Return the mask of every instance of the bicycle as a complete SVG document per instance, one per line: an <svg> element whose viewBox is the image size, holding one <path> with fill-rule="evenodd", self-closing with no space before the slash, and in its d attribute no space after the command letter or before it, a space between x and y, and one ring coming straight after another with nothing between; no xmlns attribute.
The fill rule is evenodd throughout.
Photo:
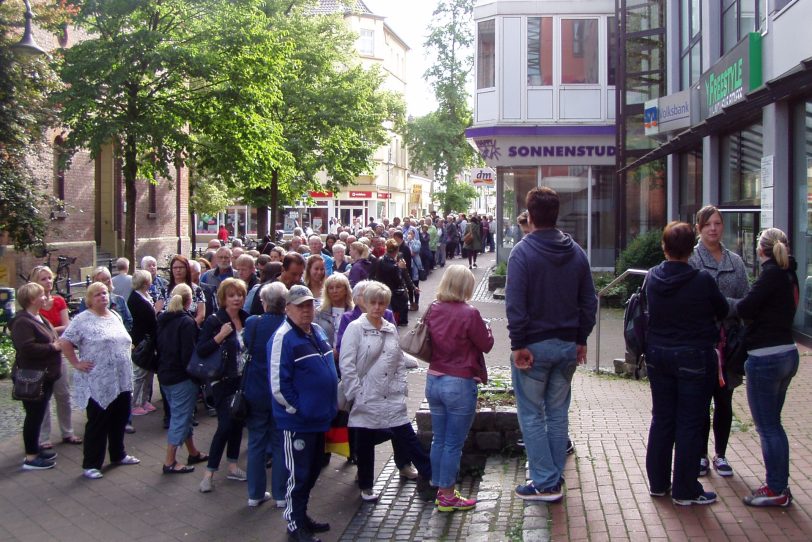
<svg viewBox="0 0 812 542"><path fill-rule="evenodd" d="M89 280L72 283L70 279L71 273L71 264L75 263L78 258L59 255L57 258L57 268L54 274L54 287L57 294L63 297L66 301L70 301L71 295L71 288L89 284ZM46 247L45 252L46 261L42 263L51 270L51 256L57 249L47 249ZM17 274L25 282L29 282L31 278L30 275Z"/></svg>

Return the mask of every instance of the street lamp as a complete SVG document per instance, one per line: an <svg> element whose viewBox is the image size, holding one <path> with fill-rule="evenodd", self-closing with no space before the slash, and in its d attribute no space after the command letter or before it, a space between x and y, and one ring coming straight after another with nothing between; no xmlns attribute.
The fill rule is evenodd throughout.
<svg viewBox="0 0 812 542"><path fill-rule="evenodd" d="M13 52L21 56L26 56L30 57L42 55L51 56L35 42L32 30L32 24L33 14L29 0L24 0L25 8L25 23L24 34L20 42L10 47Z"/></svg>

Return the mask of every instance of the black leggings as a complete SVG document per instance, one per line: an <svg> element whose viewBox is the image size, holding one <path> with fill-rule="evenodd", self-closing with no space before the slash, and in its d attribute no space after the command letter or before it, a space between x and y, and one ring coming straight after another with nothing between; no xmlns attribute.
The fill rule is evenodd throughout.
<svg viewBox="0 0 812 542"><path fill-rule="evenodd" d="M40 429L47 409L49 405L49 400L52 394L54 382L50 381L43 382L44 398L40 401L22 401L23 407L25 411L25 417L23 425L23 438L26 455L36 455L40 452L39 439Z"/></svg>
<svg viewBox="0 0 812 542"><path fill-rule="evenodd" d="M477 261L478 251L477 251L473 249L465 249L467 253L467 257L469 266L473 265L471 264L476 264Z"/></svg>
<svg viewBox="0 0 812 542"><path fill-rule="evenodd" d="M712 394L714 407L713 418L713 425L715 452L717 456L725 457L731 429L733 416L732 405L733 390L726 387L720 387L717 380ZM707 451L709 439L711 423L710 416L706 416L704 422L704 450Z"/></svg>

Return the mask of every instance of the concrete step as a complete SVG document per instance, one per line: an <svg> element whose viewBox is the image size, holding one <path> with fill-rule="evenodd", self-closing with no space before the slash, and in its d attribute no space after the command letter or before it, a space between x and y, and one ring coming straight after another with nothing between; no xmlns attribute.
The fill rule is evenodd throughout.
<svg viewBox="0 0 812 542"><path fill-rule="evenodd" d="M505 298L505 288L498 288L493 291L493 298L496 299L504 300Z"/></svg>

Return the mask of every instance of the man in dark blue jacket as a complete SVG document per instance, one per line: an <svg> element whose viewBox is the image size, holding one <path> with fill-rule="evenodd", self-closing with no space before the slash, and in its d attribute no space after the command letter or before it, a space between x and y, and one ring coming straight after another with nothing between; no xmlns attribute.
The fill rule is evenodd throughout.
<svg viewBox="0 0 812 542"><path fill-rule="evenodd" d="M541 187L528 192L526 199L531 232L515 245L509 257L506 290L506 306L512 354L512 376L517 402L518 415L528 457L531 482L516 488L516 494L523 499L556 502L563 498L563 474L568 440L568 411L571 395L571 381L577 366L586 362L586 341L595 323L597 300L587 255L569 236L556 228L559 206L559 197L551 188Z"/></svg>
<svg viewBox="0 0 812 542"><path fill-rule="evenodd" d="M329 524L316 522L307 516L307 507L310 493L319 475L325 447L324 435L337 413L337 376L332 350L325 333L318 325L312 324L314 316L314 299L310 290L302 285L293 285L286 296L286 320L277 330L268 342L269 372L270 386L273 399L273 413L278 429L282 431L285 464L289 471L284 516L288 523L288 541L319 542L312 534L329 530Z"/></svg>

